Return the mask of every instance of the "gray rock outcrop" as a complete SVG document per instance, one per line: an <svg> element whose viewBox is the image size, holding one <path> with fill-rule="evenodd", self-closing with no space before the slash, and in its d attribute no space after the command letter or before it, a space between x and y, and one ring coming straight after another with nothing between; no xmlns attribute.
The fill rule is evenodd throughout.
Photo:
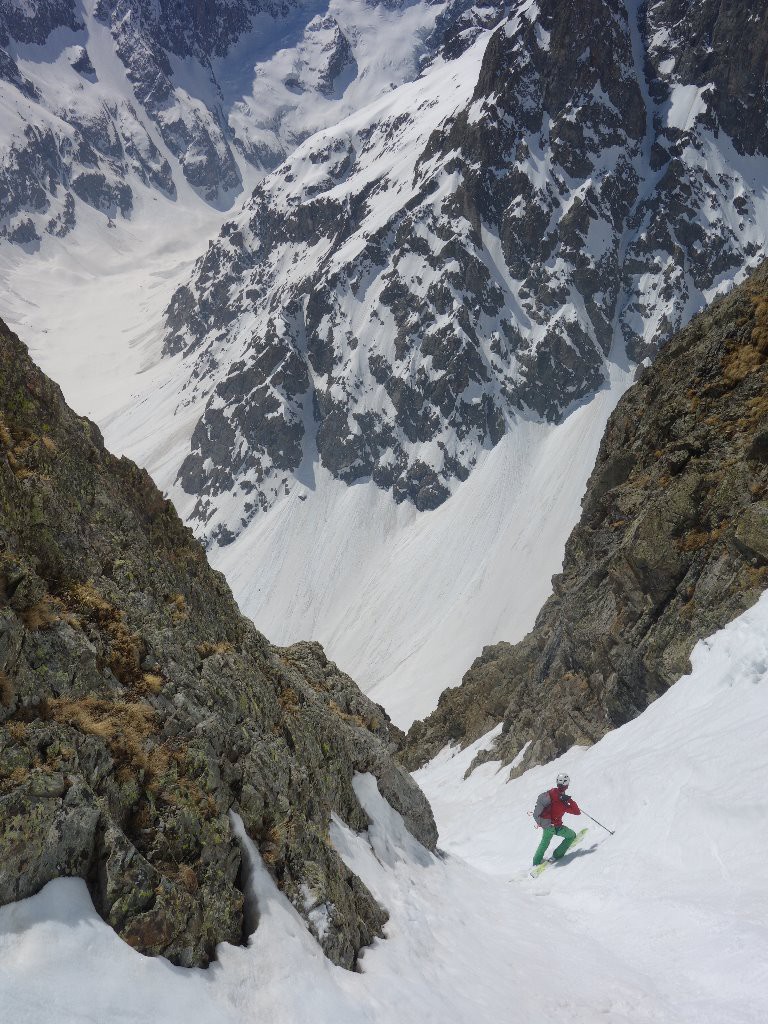
<svg viewBox="0 0 768 1024"><path fill-rule="evenodd" d="M323 905L329 927L316 937L334 962L353 968L360 948L380 933L387 914L343 863L328 839L332 812L359 831L369 824L351 785L356 772L373 772L383 794L422 843L434 849L437 831L426 799L391 755L402 735L314 643L276 649L240 614L222 575L210 569L202 549L143 470L106 452L96 426L67 409L59 389L32 364L22 343L0 322L0 904L27 897L57 875L78 875L87 880L98 912L135 948L186 965L206 965L219 941L242 942L246 928L240 849L230 828L229 811L237 811L279 885L314 930L312 911Z"/></svg>

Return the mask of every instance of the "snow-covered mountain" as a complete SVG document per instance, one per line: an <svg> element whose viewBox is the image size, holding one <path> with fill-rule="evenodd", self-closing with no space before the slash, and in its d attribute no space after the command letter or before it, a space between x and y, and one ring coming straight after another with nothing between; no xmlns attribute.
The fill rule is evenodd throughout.
<svg viewBox="0 0 768 1024"><path fill-rule="evenodd" d="M576 1024L758 1024L765 1017L768 871L758 832L768 810L768 266L669 343L603 431L638 363L763 254L768 236L768 14L748 0L514 0L502 5L364 3L363 0L0 0L0 310L30 335L34 355L62 384L80 412L96 413L110 446L146 464L198 532L268 643L237 613L219 576L143 471L103 452L97 428L67 411L17 347L7 349L0 459L7 491L0 637L0 807L8 856L0 862L0 1003L17 1024L475 1024L478 1019L568 1020ZM565 769L588 820L586 839L566 861L531 879L535 796ZM368 699L313 644L282 645L312 637L403 725L426 713L485 644L464 687L443 695L414 780L401 767L409 755Z"/></svg>
<svg viewBox="0 0 768 1024"><path fill-rule="evenodd" d="M366 479L422 510L438 507L472 471L481 453L526 419L560 420L607 383L610 364L651 357L668 336L763 253L768 225L768 145L763 128L768 112L764 86L745 92L764 72L766 17L746 2L728 6L594 0L582 4L519 0L502 23L453 61L437 60L419 79L309 140L269 176L200 260L191 282L176 292L167 314L166 351L186 354L189 396L207 396L178 479L184 491L198 498L192 517L207 536L225 544L302 477L301 467L318 460L335 477L349 484Z"/></svg>
<svg viewBox="0 0 768 1024"><path fill-rule="evenodd" d="M503 720L503 729L491 757L515 764L515 772L553 760L575 744L591 744L611 729L635 718L687 670L690 654L698 640L758 601L768 584L768 260L743 283L702 312L673 337L617 405L603 434L597 459L583 495L581 515L566 544L562 570L552 580L552 594L538 613L534 628L519 644L486 645L457 688L445 689L433 714L410 730L402 760L414 769L423 765L449 742L469 745Z"/></svg>
<svg viewBox="0 0 768 1024"><path fill-rule="evenodd" d="M298 0L286 4L262 0L225 0L191 5L174 0L40 0L1 0L0 5L0 238L35 249L48 236L66 236L79 221L83 206L100 211L105 223L131 217L142 187L169 201L177 201L182 180L188 183L202 201L224 209L307 136L415 75L422 57L443 40L433 29L444 4L417 3L404 5L362 0ZM398 49L380 48L380 39L395 35Z"/></svg>
<svg viewBox="0 0 768 1024"><path fill-rule="evenodd" d="M99 419L111 447L144 463L211 548L247 613L279 643L313 636L405 725L429 711L487 642L522 639L551 588L608 415L640 359L762 254L768 228L765 88L766 15L747 3L556 3L371 5L354 0L270 10L243 3L199 4L190 22L175 4L20 4L0 1L6 40L0 142L8 139L6 228L19 245L0 244L5 312L77 409ZM127 218L78 195L73 184L84 174L103 175L107 195L126 195ZM254 195L234 218L222 210L238 189L212 194L205 182L225 183L229 158ZM115 145L82 144L82 107L95 111ZM48 223L71 209L78 228L61 239L47 233ZM228 221L191 273L190 262L227 217ZM157 105L147 77L153 67L166 100ZM27 128L54 161L27 150ZM345 47L328 16L348 42L353 61L340 71ZM71 47L85 47L95 75L85 68ZM131 129L116 129L113 108Z"/></svg>

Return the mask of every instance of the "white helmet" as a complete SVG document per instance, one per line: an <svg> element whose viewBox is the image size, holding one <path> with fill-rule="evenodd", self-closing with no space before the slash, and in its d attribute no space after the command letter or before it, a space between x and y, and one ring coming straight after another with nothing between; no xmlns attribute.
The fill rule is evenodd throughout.
<svg viewBox="0 0 768 1024"><path fill-rule="evenodd" d="M564 773L560 773L557 775L556 782L558 787L563 787L568 788L570 781L568 774Z"/></svg>

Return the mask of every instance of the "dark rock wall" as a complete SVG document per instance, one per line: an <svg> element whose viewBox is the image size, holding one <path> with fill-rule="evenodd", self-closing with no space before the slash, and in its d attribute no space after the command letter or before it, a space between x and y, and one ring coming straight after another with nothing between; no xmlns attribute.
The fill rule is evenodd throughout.
<svg viewBox="0 0 768 1024"><path fill-rule="evenodd" d="M768 99L768 10L760 4L703 0L693 4L685 0L656 0L647 4L643 14L647 37L656 41L651 50L651 59L656 70L664 61L674 60L674 77L707 89L714 116L732 138L741 154L768 153L768 121L765 116Z"/></svg>
<svg viewBox="0 0 768 1024"><path fill-rule="evenodd" d="M466 745L503 720L503 734L484 758L500 758L507 764L529 743L515 774L558 756L574 744L588 744L637 715L689 669L689 655L696 641L719 629L753 604L768 585L768 263L749 280L696 318L674 338L621 401L610 419L585 496L581 519L568 541L562 574L553 579L554 592L539 615L534 630L518 645L502 643L486 648L457 688L444 691L435 713L409 730L403 760L411 769L419 766L450 741Z"/></svg>
<svg viewBox="0 0 768 1024"><path fill-rule="evenodd" d="M57 387L35 368L21 342L0 323L0 904L27 897L58 874L85 877L99 912L135 948L186 965L208 963L218 941L242 942L244 927L240 851L230 828L228 811L237 810L279 884L309 921L310 911L325 904L331 928L319 941L332 960L352 968L360 948L380 933L387 914L343 864L328 840L332 811L358 830L369 824L351 786L354 772L374 772L385 795L421 841L434 848L436 833L429 805L413 782L390 757L400 733L314 643L275 649L239 613L223 577L209 568L203 551L143 470L106 452L96 426L68 410Z"/></svg>
<svg viewBox="0 0 768 1024"><path fill-rule="evenodd" d="M11 38L23 43L43 45L53 30L59 28L67 28L74 31L83 28L79 3L74 0L35 0L35 2L22 4L4 2L0 7L0 46L6 46Z"/></svg>

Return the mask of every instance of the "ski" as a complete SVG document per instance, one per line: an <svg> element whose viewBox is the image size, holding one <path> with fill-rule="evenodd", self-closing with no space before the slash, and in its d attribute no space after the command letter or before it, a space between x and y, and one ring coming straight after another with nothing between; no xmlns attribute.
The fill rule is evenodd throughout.
<svg viewBox="0 0 768 1024"><path fill-rule="evenodd" d="M551 857L544 860L540 865L534 866L530 872L529 871L530 876L536 878L549 866L556 861ZM563 859L567 858L570 852L584 837L588 830L586 827L577 833L575 838L571 844L568 851Z"/></svg>

